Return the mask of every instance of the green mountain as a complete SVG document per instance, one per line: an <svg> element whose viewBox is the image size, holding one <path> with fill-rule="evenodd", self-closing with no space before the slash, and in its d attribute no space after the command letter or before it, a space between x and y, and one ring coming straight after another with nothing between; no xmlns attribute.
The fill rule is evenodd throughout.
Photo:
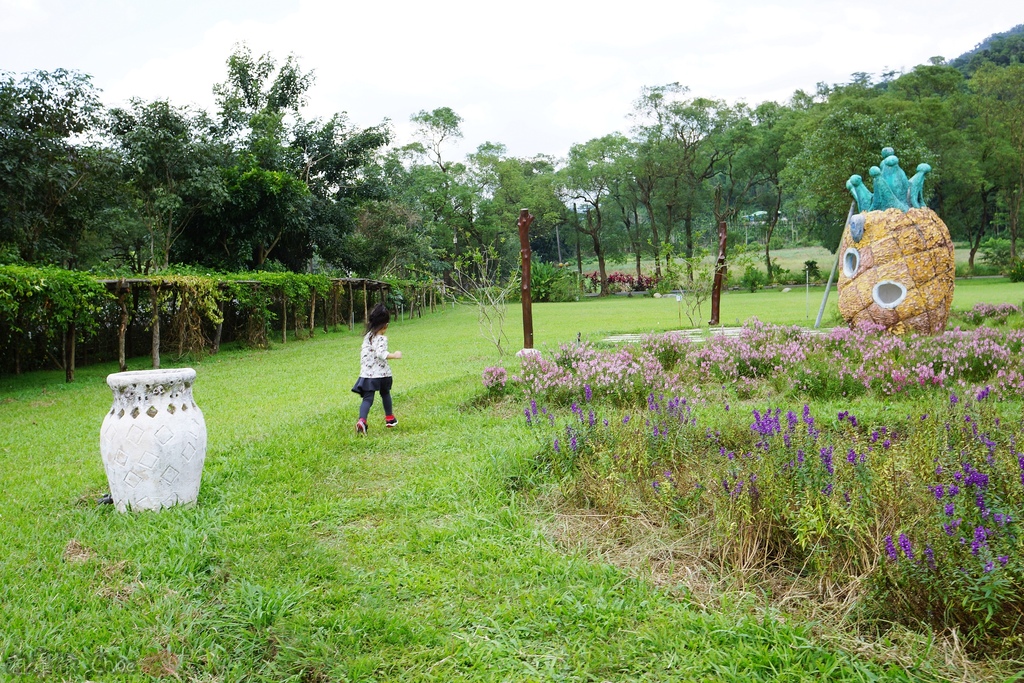
<svg viewBox="0 0 1024 683"><path fill-rule="evenodd" d="M963 54L950 61L949 64L969 77L984 64L990 62L1000 66L1024 62L1024 24L1020 24L1005 32L991 35L970 51Z"/></svg>

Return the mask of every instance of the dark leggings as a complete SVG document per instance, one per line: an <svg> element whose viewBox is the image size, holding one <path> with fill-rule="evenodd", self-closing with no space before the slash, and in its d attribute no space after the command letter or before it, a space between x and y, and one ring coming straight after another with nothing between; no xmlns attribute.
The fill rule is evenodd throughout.
<svg viewBox="0 0 1024 683"><path fill-rule="evenodd" d="M364 392L360 408L359 415L361 419L367 419L371 408L373 404L375 392ZM381 391L380 393L386 417L392 415L392 400L390 391Z"/></svg>

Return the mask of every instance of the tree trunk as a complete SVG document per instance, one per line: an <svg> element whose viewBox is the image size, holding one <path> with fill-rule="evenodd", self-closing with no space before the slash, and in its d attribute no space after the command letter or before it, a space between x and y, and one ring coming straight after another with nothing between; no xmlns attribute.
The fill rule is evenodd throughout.
<svg viewBox="0 0 1024 683"><path fill-rule="evenodd" d="M1017 240L1019 232L1019 225L1022 200L1024 197L1024 155L1021 155L1020 168L1018 174L1018 185L1015 192L1010 201L1011 208L1010 215L1010 254L1011 260L1015 262L1017 259Z"/></svg>
<svg viewBox="0 0 1024 683"><path fill-rule="evenodd" d="M634 204L633 209L634 223L636 238L633 242L636 258L637 280L637 287L641 286L642 278L642 270L641 266L642 256L642 247L640 239L640 226L637 206Z"/></svg>
<svg viewBox="0 0 1024 683"><path fill-rule="evenodd" d="M770 245L772 237L777 226L781 204L782 193L780 187L777 193L775 206L771 212L765 233L765 245L766 271L768 275L768 283L774 282L774 270L772 267L770 255Z"/></svg>
<svg viewBox="0 0 1024 683"><path fill-rule="evenodd" d="M592 237L595 253L598 260L600 283L600 296L607 296L609 293L609 289L606 271L604 251L600 239L600 233L602 222L599 210L595 209L595 213L597 213L597 221L595 227L590 210L587 213L587 218L588 234Z"/></svg>
<svg viewBox="0 0 1024 683"><path fill-rule="evenodd" d="M990 206L989 200L994 188L983 188L980 193L982 205L982 212L981 219L977 233L973 235L969 235L969 242L970 246L968 266L969 270L973 272L976 253L979 249L982 238L986 234L991 218L989 210Z"/></svg>
<svg viewBox="0 0 1024 683"><path fill-rule="evenodd" d="M660 242L654 216L654 212L649 199L642 202L648 215L652 233L652 244L654 252L655 266L655 278L660 280L661 276L660 249Z"/></svg>

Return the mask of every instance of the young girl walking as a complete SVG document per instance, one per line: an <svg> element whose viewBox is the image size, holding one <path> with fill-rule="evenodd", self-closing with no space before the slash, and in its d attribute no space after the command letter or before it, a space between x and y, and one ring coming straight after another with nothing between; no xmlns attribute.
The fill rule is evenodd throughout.
<svg viewBox="0 0 1024 683"><path fill-rule="evenodd" d="M400 351L388 353L388 341L385 335L390 319L390 315L386 307L379 303L369 312L366 334L363 339L360 358L360 377L351 390L363 397L355 430L359 434L365 434L368 428L367 420L376 392L380 393L385 415L385 426L389 428L396 427L398 423L393 413L391 391L393 379L388 360L403 358Z"/></svg>

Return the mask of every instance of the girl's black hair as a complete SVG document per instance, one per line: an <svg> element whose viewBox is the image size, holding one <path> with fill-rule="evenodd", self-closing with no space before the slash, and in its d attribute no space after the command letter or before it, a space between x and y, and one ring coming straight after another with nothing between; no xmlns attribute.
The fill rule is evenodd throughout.
<svg viewBox="0 0 1024 683"><path fill-rule="evenodd" d="M390 318L390 314L384 303L378 303L371 310L368 315L368 321L366 325L366 333L375 336L381 330L389 324Z"/></svg>

